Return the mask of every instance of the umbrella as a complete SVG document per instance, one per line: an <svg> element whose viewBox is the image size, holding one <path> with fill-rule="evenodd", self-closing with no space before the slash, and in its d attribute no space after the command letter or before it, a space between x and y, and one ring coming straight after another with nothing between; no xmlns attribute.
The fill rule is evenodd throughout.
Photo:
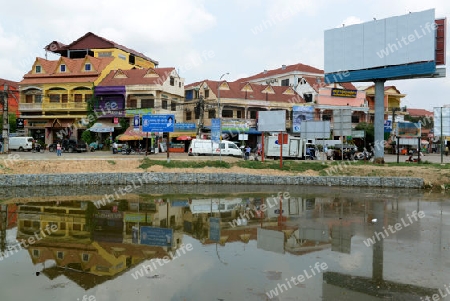
<svg viewBox="0 0 450 301"><path fill-rule="evenodd" d="M192 137L190 136L179 136L177 139L177 140L184 141L188 140L192 140Z"/></svg>

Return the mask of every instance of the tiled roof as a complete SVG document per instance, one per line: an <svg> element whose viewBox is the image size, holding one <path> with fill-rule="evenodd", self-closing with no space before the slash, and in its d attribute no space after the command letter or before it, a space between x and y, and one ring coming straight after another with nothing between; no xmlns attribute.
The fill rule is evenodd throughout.
<svg viewBox="0 0 450 301"><path fill-rule="evenodd" d="M86 56L85 58L73 59L62 57L58 60L52 60L52 61L41 58L37 58L34 65L39 64L42 68L42 72L37 74L33 73L33 69L24 75L24 79L19 84L23 85L24 84L57 83L84 82L94 82L105 68L115 59L111 57L97 58L90 56ZM67 66L67 72L58 72L58 66L62 63ZM87 61L92 64L93 68L89 71L84 71L84 65Z"/></svg>
<svg viewBox="0 0 450 301"><path fill-rule="evenodd" d="M407 113L408 111L409 115L413 117L418 116L416 117L425 116L433 116L434 114L433 112L423 109L413 109L407 108Z"/></svg>
<svg viewBox="0 0 450 301"><path fill-rule="evenodd" d="M1 90L3 90L3 87L5 84L8 85L9 88L13 88L17 89L18 87L18 82L8 80L0 78L0 82Z"/></svg>
<svg viewBox="0 0 450 301"><path fill-rule="evenodd" d="M54 41L45 47L46 51L59 52L66 50L83 49L92 49L99 48L97 49L113 48L117 48L152 62L156 65L158 65L158 61L156 61L148 57L141 53L112 41L99 36L91 32L88 32L83 36L74 41L68 45L65 45L59 42Z"/></svg>
<svg viewBox="0 0 450 301"><path fill-rule="evenodd" d="M167 68L152 68L146 69L114 70L109 73L99 84L99 86L116 86L139 85L143 85L158 84L162 85L170 75L175 68L171 67ZM152 73L156 73L153 77ZM115 76L120 74L122 76Z"/></svg>
<svg viewBox="0 0 450 301"><path fill-rule="evenodd" d="M246 82L251 81L256 79L260 79L270 77L278 76L284 74L295 72L311 73L318 74L324 74L324 71L311 66L299 63L298 64L290 65L276 69L271 70L267 70L252 76L245 78L238 79L237 81L242 82Z"/></svg>
<svg viewBox="0 0 450 301"><path fill-rule="evenodd" d="M229 90L223 89L220 90L220 98L239 99L244 99L266 101L301 103L305 103L305 100L296 92L291 87L279 86L269 86L274 90L274 94L262 92L270 85L263 85L254 83L234 81L236 82L226 82L230 88ZM205 83L206 83L211 91L216 95L218 94L218 87L219 81L206 80L199 82L193 83L185 87L185 89L189 89ZM243 91L243 89L247 84L251 91ZM284 93L291 90L291 94Z"/></svg>

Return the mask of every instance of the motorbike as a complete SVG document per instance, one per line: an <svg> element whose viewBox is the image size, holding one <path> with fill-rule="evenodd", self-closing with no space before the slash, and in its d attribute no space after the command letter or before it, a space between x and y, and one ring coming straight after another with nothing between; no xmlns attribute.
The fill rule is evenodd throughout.
<svg viewBox="0 0 450 301"><path fill-rule="evenodd" d="M32 151L33 153L37 152L40 153L42 148L42 146L40 144L36 143L33 148Z"/></svg>

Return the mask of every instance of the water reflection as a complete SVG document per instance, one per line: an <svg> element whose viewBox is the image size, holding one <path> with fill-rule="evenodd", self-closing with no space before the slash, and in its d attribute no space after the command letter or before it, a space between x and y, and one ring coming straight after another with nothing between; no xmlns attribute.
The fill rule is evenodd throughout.
<svg viewBox="0 0 450 301"><path fill-rule="evenodd" d="M272 192L210 195L201 194L159 195L145 193L130 195L99 208L93 205L92 197L49 196L29 202L14 201L1 206L0 259L0 300L33 299L75 300L91 294L98 300L244 300L420 300L434 294L443 297L450 280L447 271L450 266L448 235L450 231L449 201L443 200L425 200L425 196L409 191L390 190L360 193L357 198L351 190L335 190L317 192L276 189ZM19 282L26 282L30 290L16 292ZM424 217L412 219L412 212L423 212ZM27 246L20 249L16 247L19 241L27 242ZM44 229L55 229L43 238Z"/></svg>

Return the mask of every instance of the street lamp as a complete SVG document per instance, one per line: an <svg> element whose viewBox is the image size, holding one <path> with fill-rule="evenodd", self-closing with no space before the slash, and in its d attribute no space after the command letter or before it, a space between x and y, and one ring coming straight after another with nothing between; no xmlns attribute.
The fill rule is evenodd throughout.
<svg viewBox="0 0 450 301"><path fill-rule="evenodd" d="M220 87L222 78L226 75L229 75L228 71L227 73L222 74L220 77L218 85L218 116L220 125L219 130L219 144L220 160L221 162L221 145L220 145L222 138L222 128L221 117L222 117L220 105Z"/></svg>

